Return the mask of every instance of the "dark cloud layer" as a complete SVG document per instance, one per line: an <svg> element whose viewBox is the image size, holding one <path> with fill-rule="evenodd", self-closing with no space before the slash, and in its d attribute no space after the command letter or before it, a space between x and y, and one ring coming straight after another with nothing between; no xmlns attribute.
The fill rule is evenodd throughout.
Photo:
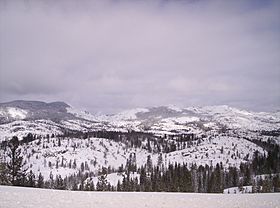
<svg viewBox="0 0 280 208"><path fill-rule="evenodd" d="M112 112L132 107L173 104L181 106L224 104L255 110L275 110L280 106L280 1L224 1L220 0L212 1L182 1L127 1L123 0L115 1L2 1L0 3L0 101L6 101L16 99L31 99L48 101L63 100L75 106L93 111Z"/></svg>

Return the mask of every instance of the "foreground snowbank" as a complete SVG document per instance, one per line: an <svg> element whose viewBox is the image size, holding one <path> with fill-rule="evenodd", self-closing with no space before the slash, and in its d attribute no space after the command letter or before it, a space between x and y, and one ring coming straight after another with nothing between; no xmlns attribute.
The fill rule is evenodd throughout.
<svg viewBox="0 0 280 208"><path fill-rule="evenodd" d="M148 207L155 208L159 207L164 208L170 207L174 208L179 207L186 207L190 208L195 207L213 208L228 207L240 207L248 208L252 207L265 208L274 207L272 208L280 207L280 194L251 194L235 195L213 194L176 193L156 193L114 192L75 192L69 191L49 190L28 188L16 187L0 186L0 207L7 208L21 207L24 208L38 208L43 207L62 208L74 208L78 207L87 208L95 207L108 208L114 207L127 208L138 207L136 208Z"/></svg>

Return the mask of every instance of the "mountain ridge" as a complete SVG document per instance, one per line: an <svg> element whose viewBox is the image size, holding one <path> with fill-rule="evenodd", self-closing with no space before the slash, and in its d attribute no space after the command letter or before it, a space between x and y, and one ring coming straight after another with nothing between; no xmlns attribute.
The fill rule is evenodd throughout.
<svg viewBox="0 0 280 208"><path fill-rule="evenodd" d="M39 101L26 101L20 100L0 104L0 130L4 136L0 139L2 140L12 134L20 135L21 137L25 135L30 131L32 133L52 134L52 130L57 134L62 134L66 129L85 132L97 130L118 131L140 131L150 133L157 135L172 134L187 134L191 133L200 135L207 131L212 130L217 131L224 128L247 131L280 131L280 112L271 113L267 112L256 112L243 110L225 105L198 107L191 107L179 108L173 105L131 109L112 115L96 115L73 108L64 102L55 102L47 103Z"/></svg>

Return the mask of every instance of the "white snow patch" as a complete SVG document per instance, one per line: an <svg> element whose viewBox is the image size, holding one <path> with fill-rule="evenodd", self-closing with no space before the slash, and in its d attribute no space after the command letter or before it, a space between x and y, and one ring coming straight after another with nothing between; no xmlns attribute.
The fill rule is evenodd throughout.
<svg viewBox="0 0 280 208"><path fill-rule="evenodd" d="M223 193L226 194L243 194L252 193L252 186L244 186L242 187L233 187L225 189L224 189Z"/></svg>
<svg viewBox="0 0 280 208"><path fill-rule="evenodd" d="M168 105L168 108L174 111L181 112L183 112L181 111L183 110L178 107L174 105Z"/></svg>
<svg viewBox="0 0 280 208"><path fill-rule="evenodd" d="M71 107L67 107L69 108L66 108L68 113L70 113L79 118L85 119L91 121L95 121L97 119L96 116L93 115L86 111L79 110Z"/></svg>
<svg viewBox="0 0 280 208"><path fill-rule="evenodd" d="M22 109L10 107L8 108L7 109L8 113L12 118L17 119L22 119L26 118L26 116L28 112Z"/></svg>
<svg viewBox="0 0 280 208"><path fill-rule="evenodd" d="M170 121L175 123L184 124L188 123L193 122L199 121L199 118L197 117L172 117L170 118L162 119L163 122L170 122Z"/></svg>
<svg viewBox="0 0 280 208"><path fill-rule="evenodd" d="M134 108L136 109L127 110L113 116L112 117L113 119L118 120L132 120L137 119L137 115L135 114L140 113L150 112L149 111L149 109L145 108Z"/></svg>

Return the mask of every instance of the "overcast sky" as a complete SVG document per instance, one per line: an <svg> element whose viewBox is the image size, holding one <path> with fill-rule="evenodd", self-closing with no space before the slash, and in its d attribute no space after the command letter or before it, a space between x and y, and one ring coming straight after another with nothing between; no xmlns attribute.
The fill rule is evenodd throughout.
<svg viewBox="0 0 280 208"><path fill-rule="evenodd" d="M114 112L128 108L174 104L179 106L208 105L218 105L223 104L258 111L280 109L280 1L260 0L209 1L203 0L136 0L132 1L118 0L107 1L103 0L81 1L76 0L54 1L8 1L0 0L0 101L4 102L18 99L50 101L64 101L75 107L95 112Z"/></svg>

